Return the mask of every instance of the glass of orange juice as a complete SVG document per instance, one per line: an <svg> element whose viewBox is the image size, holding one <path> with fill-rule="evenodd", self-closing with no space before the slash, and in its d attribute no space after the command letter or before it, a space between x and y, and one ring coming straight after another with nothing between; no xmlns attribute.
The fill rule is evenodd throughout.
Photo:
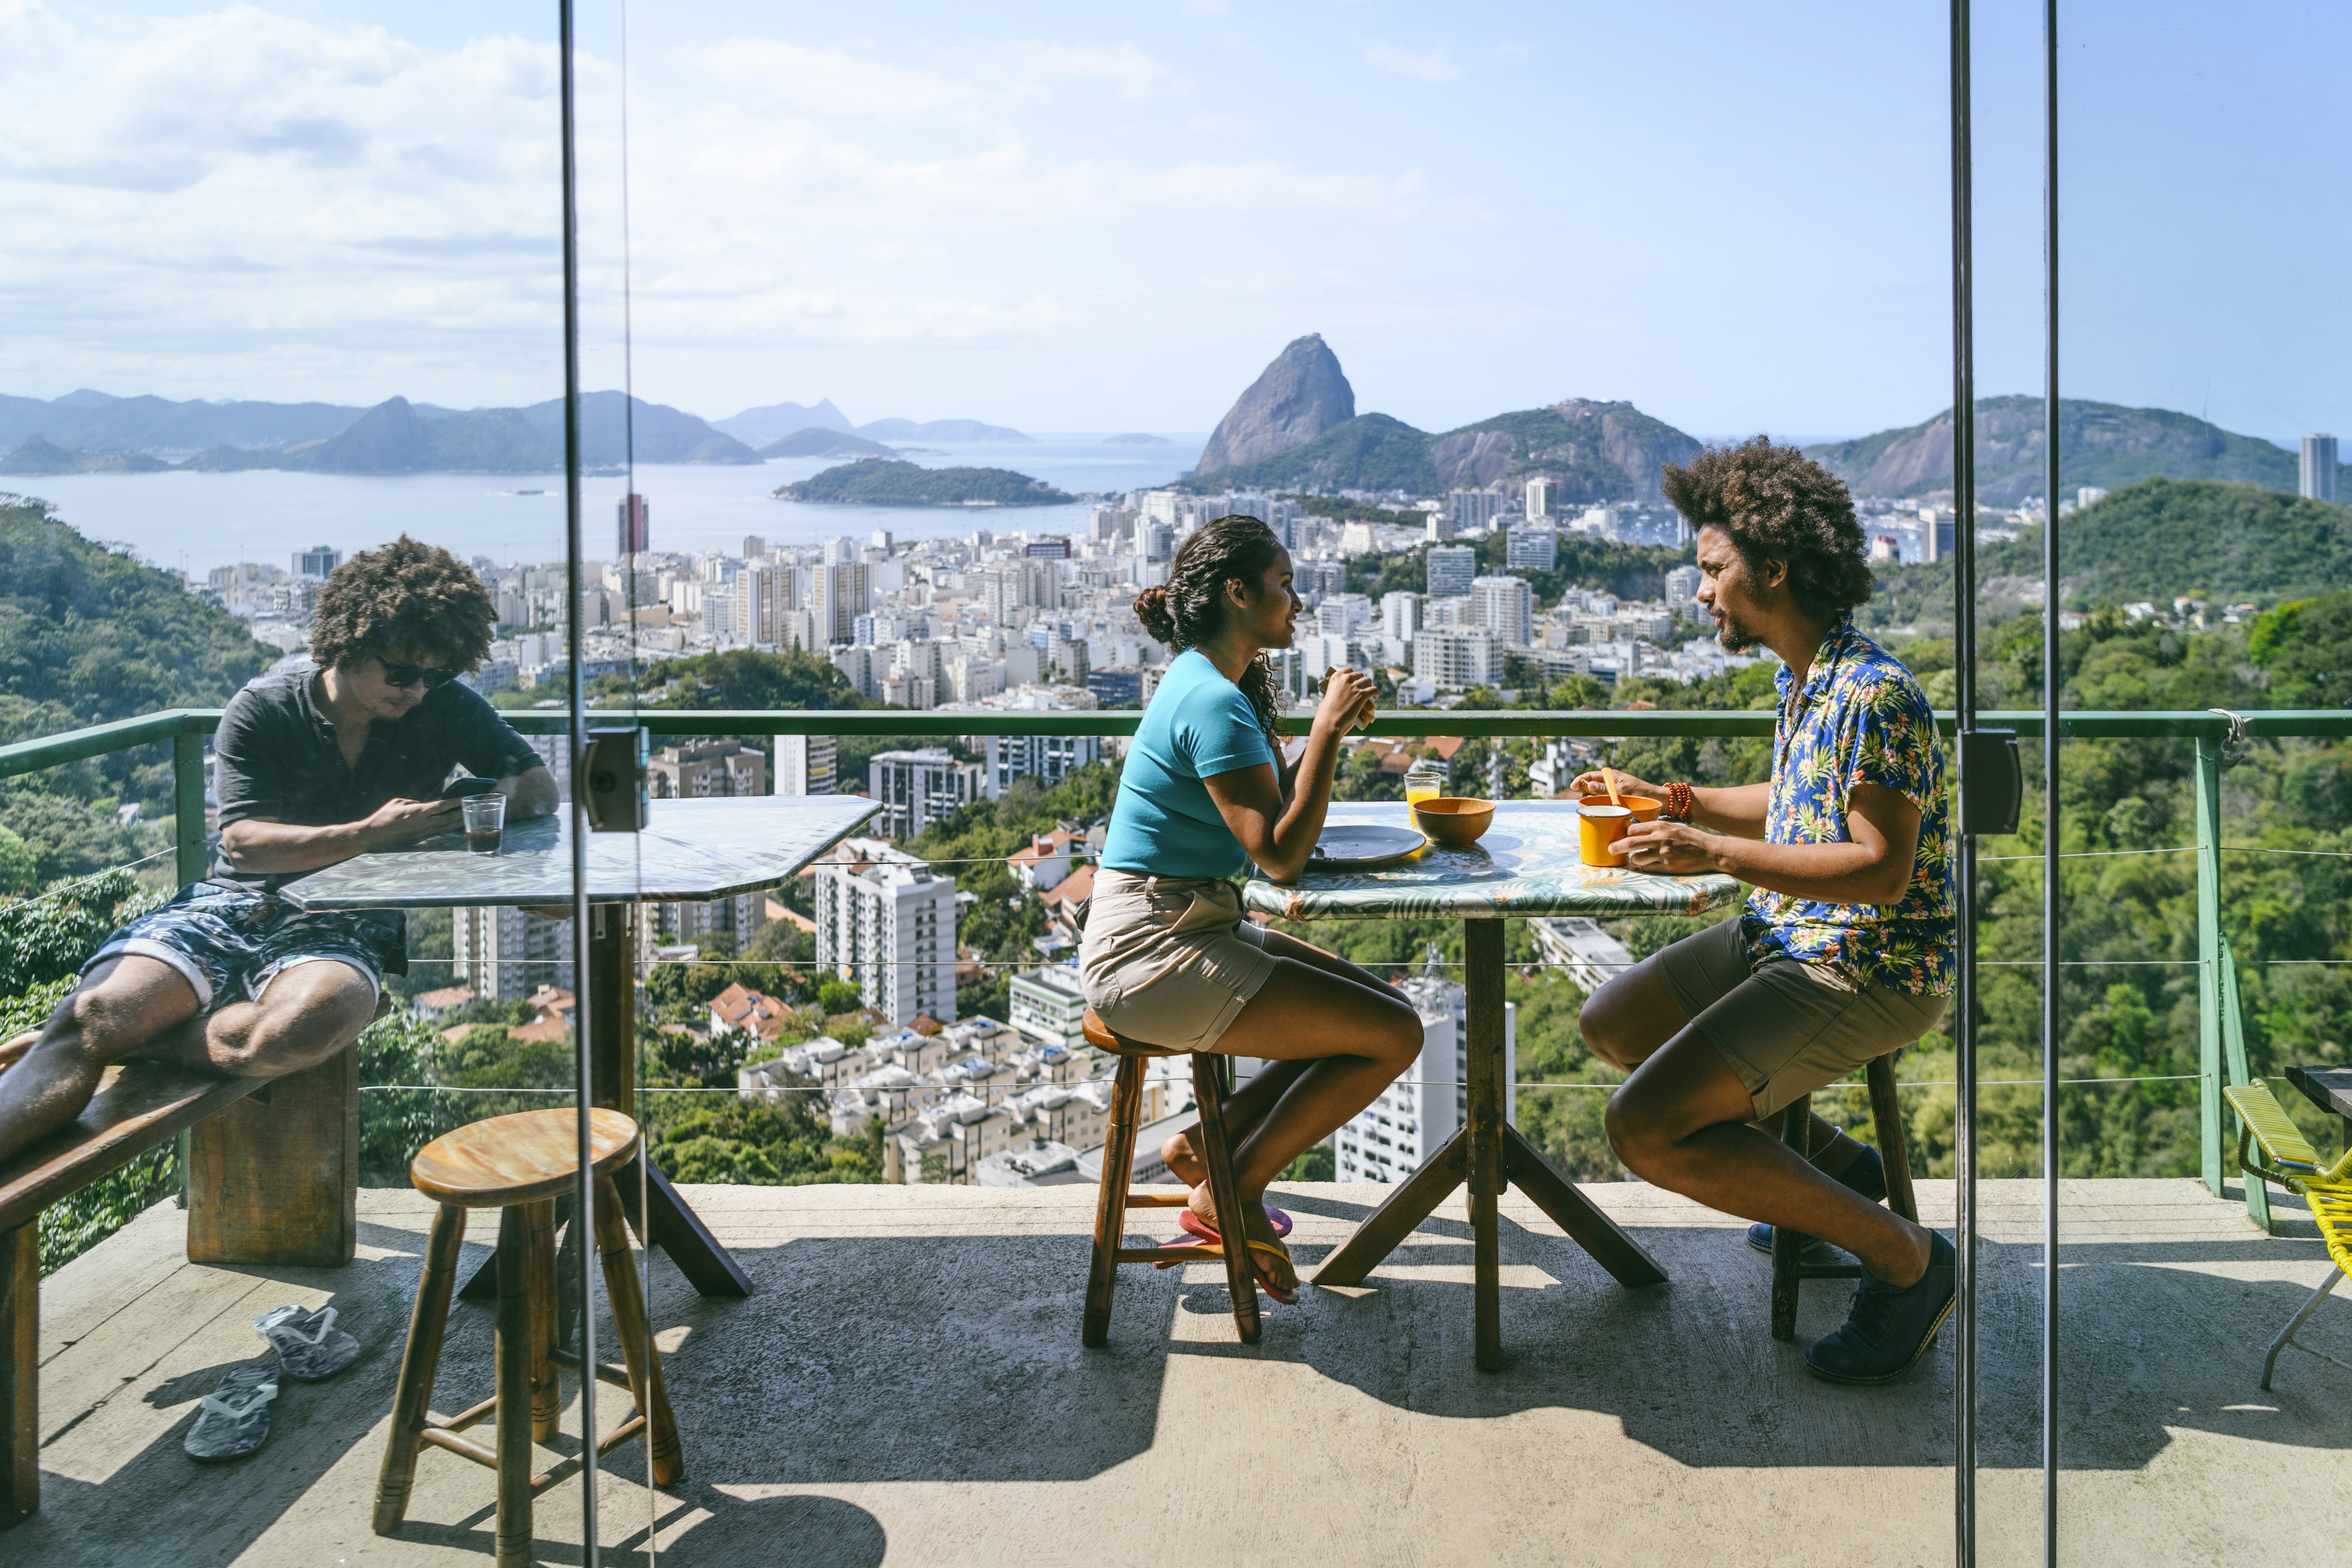
<svg viewBox="0 0 2352 1568"><path fill-rule="evenodd" d="M1413 763L1407 773L1405 781L1406 799L1409 805L1447 795L1447 772L1444 763L1426 758Z"/></svg>

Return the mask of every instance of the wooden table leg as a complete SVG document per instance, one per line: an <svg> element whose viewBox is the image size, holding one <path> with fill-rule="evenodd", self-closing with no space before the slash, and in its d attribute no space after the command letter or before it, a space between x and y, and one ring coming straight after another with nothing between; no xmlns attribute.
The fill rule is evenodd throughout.
<svg viewBox="0 0 2352 1568"><path fill-rule="evenodd" d="M1469 1146L1466 1131L1457 1131L1357 1228L1345 1244L1325 1259L1312 1279L1319 1286L1356 1286L1407 1237L1467 1175Z"/></svg>
<svg viewBox="0 0 2352 1568"><path fill-rule="evenodd" d="M1483 1371L1500 1370L1498 1199L1505 1182L1502 1150L1505 1118L1503 1075L1505 1064L1504 921L1494 919L1465 921L1465 1040L1468 1161L1474 1249L1474 1302L1476 1365Z"/></svg>
<svg viewBox="0 0 2352 1568"><path fill-rule="evenodd" d="M355 1046L318 1067L287 1075L194 1126L190 1133L187 1181L187 1256L192 1262L341 1267L356 1256L359 1056Z"/></svg>
<svg viewBox="0 0 2352 1568"><path fill-rule="evenodd" d="M39 1497L37 1310L40 1278L37 1218L0 1235L0 1529L17 1522L37 1510Z"/></svg>

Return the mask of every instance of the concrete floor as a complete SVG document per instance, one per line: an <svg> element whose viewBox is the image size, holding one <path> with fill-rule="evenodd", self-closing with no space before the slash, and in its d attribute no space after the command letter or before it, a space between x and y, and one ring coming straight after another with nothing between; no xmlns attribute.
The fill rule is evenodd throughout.
<svg viewBox="0 0 2352 1568"><path fill-rule="evenodd" d="M1236 1343L1216 1266L1124 1270L1110 1349L1085 1352L1077 1337L1091 1189L688 1188L760 1287L747 1301L702 1302L659 1260L653 1298L690 1477L656 1499L626 1449L600 1489L604 1560L697 1564L1021 1564L1024 1568L1276 1559L1373 1563L1943 1564L1951 1561L1951 1333L1909 1381L1881 1390L1832 1389L1801 1373L1799 1346L1842 1317L1843 1284L1808 1286L1797 1346L1768 1337L1766 1264L1722 1217L1629 1184L1587 1189L1641 1236L1674 1278L1663 1289L1623 1291L1524 1202L1505 1200L1506 1373L1471 1369L1467 1233L1452 1204L1360 1291L1306 1291L1297 1309L1272 1308L1261 1345ZM181 1256L181 1215L163 1205L46 1282L42 1321L44 1511L0 1538L7 1564L447 1564L490 1552L491 1476L451 1455L427 1451L403 1535L371 1534L370 1503L428 1208L411 1193L362 1194L361 1259L339 1271L190 1267ZM2189 1181L2073 1184L2065 1223L2063 1562L2153 1564L2330 1560L2352 1429L2352 1374L2288 1352L2274 1395L2258 1391L2262 1348L2326 1267L2307 1219L2291 1211L2272 1240ZM2038 1562L2038 1187L1988 1182L1979 1562ZM268 1447L237 1466L199 1468L180 1452L181 1435L224 1368L261 1350L249 1319L282 1300L335 1304L367 1353L332 1384L285 1384ZM1335 1184L1288 1189L1302 1263L1312 1265L1382 1191ZM489 1311L457 1308L436 1406L447 1412L488 1393ZM547 1563L583 1562L579 1481L542 1497L537 1521ZM2314 1320L2315 1342L2352 1356L2352 1302ZM1929 1220L1948 1224L1949 1184L1925 1184Z"/></svg>

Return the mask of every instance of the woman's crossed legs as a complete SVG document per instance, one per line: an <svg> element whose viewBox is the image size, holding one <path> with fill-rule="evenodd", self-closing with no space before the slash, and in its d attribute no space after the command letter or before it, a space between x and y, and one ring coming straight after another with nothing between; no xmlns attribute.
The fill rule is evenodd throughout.
<svg viewBox="0 0 2352 1568"><path fill-rule="evenodd" d="M1369 971L1277 931L1266 931L1264 947L1276 960L1276 968L1212 1047L1218 1054L1265 1058L1270 1064L1227 1100L1225 1113L1246 1237L1263 1241L1276 1240L1263 1201L1266 1186L1297 1158L1361 1110L1417 1059L1424 1038L1419 1016L1402 992ZM1205 1224L1222 1232L1196 1140L1198 1123L1171 1137L1161 1150L1170 1171L1193 1188L1189 1207ZM1279 1300L1293 1297L1297 1280L1288 1263L1251 1248L1251 1263Z"/></svg>

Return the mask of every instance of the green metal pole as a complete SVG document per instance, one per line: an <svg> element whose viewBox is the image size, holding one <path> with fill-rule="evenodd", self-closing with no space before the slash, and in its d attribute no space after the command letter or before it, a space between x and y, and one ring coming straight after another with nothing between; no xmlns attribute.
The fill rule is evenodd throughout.
<svg viewBox="0 0 2352 1568"><path fill-rule="evenodd" d="M2243 1030L2242 1010L2233 949L2225 933L2221 938L2219 974L2220 1018L2222 1033L2223 1060L2229 1084L2244 1085L2252 1082ZM2250 1221L2269 1233L2273 1228L2266 1187L2262 1177L2241 1169L2242 1194Z"/></svg>
<svg viewBox="0 0 2352 1568"><path fill-rule="evenodd" d="M208 847L205 812L205 736L199 731L173 736L174 800L177 882L183 886L202 879L205 872Z"/></svg>
<svg viewBox="0 0 2352 1568"><path fill-rule="evenodd" d="M2199 735L2196 740L2197 909L2198 912L2199 990L2200 1175L2210 1192L2218 1197L2223 1193L2222 1039L2221 986L2222 956L2220 904L2220 763L2222 742L2220 736Z"/></svg>

